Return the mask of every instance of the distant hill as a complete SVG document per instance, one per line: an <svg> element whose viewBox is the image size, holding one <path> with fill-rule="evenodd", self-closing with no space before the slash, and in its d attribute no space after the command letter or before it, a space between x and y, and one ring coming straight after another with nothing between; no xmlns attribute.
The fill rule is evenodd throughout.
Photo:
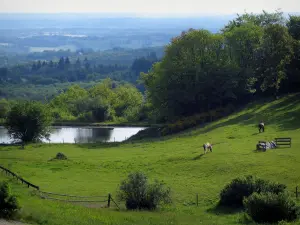
<svg viewBox="0 0 300 225"><path fill-rule="evenodd" d="M57 51L61 49L73 51L80 49L106 50L116 48L129 48L133 49L163 46L169 43L172 37L179 35L181 32L190 28L199 29L206 29L212 32L217 32L235 15L229 16L215 16L172 18L153 18L128 16L116 17L104 17L100 15L88 14L0 14L0 53L21 53L40 52L46 50L52 50Z"/></svg>

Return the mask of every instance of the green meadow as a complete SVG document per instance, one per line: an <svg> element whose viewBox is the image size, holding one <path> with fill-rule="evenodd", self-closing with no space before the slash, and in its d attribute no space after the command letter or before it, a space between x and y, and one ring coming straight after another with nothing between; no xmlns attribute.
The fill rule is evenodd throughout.
<svg viewBox="0 0 300 225"><path fill-rule="evenodd" d="M300 94L294 94L275 100L268 100L252 103L230 116L212 123L204 127L193 128L179 134L168 136L160 139L144 140L140 142L117 144L88 144L84 145L50 144L35 144L28 146L23 150L15 146L0 147L0 164L16 173L25 179L40 187L42 191L85 196L102 195L107 196L109 192L115 198L120 182L131 172L142 171L152 180L156 179L163 180L172 190L173 204L164 206L153 212L141 211L125 211L124 203L116 201L122 209L118 210L113 203L111 208L96 207L88 204L74 204L42 199L36 195L34 191L19 183L0 172L0 180L10 180L13 192L19 196L22 207L21 214L23 221L40 224L150 224L156 225L161 224L202 224L206 225L221 224L253 224L244 217L244 212L232 212L215 208L218 201L221 189L234 178L246 175L253 175L266 179L286 184L291 193L295 191L295 187L300 184ZM292 147L274 149L263 152L256 151L256 143L260 140L272 140L277 137L292 137ZM213 151L204 155L202 145L207 141L214 144ZM65 161L48 161L61 151L69 158ZM260 120L264 120L266 125L265 133L258 133L257 125ZM196 193L200 196L198 206L196 204Z"/></svg>

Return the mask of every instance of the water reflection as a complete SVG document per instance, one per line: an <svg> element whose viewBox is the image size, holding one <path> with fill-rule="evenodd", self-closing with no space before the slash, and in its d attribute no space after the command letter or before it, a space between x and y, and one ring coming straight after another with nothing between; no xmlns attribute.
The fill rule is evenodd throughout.
<svg viewBox="0 0 300 225"><path fill-rule="evenodd" d="M146 129L141 127L99 127L95 128L95 127L91 128L83 127L52 127L51 132L51 136L50 134L49 140L43 140L44 142L57 143L81 143L104 142L115 142L113 141L119 142L123 141L127 139L141 130ZM9 138L6 130L4 127L0 127L0 143L11 143L13 140Z"/></svg>
<svg viewBox="0 0 300 225"><path fill-rule="evenodd" d="M76 143L80 143L99 142L106 142L110 141L114 128L92 128L94 129L79 128L77 131L75 139Z"/></svg>

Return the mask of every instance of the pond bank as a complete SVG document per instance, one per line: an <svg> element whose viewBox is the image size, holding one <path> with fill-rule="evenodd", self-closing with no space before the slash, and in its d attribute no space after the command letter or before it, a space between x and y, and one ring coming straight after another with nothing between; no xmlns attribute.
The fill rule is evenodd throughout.
<svg viewBox="0 0 300 225"><path fill-rule="evenodd" d="M88 126L89 127L148 127L146 128L153 127L161 127L165 126L161 124L157 124L139 123L93 123L85 122L67 121L57 121L53 123L52 126L69 126L84 127Z"/></svg>

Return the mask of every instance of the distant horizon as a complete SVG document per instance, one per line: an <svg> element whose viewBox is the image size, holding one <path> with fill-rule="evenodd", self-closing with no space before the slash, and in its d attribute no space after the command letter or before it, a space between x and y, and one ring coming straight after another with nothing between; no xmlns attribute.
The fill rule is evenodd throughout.
<svg viewBox="0 0 300 225"><path fill-rule="evenodd" d="M171 18L169 19L176 18L192 18L215 17L225 17L227 18L236 16L239 14L247 13L251 13L258 14L263 12L264 11L271 13L276 12L276 10L272 11L264 10L263 9L259 12L251 12L246 11L242 13L236 12L238 13L219 14L205 13L207 14L202 13L192 14L162 14L142 13L126 12L122 13L116 12L1 12L0 10L0 16L11 16L15 15L22 16L43 16L41 15L48 16L80 16L84 15L87 16L100 17L104 17L109 18L107 17L116 18L124 17L135 18L164 18L166 19ZM300 11L288 12L281 11L285 16L290 15L300 15Z"/></svg>
<svg viewBox="0 0 300 225"><path fill-rule="evenodd" d="M5 13L21 13L30 14L35 13L42 14L46 13L51 14L79 13L88 14L92 13L109 15L114 14L120 14L151 17L165 17L208 16L222 16L240 14L244 12L254 13L258 13L264 10L269 12L273 12L279 9L284 12L300 12L300 7L299 0L232 0L223 1L221 0L211 0L207 1L201 0L155 0L147 1L125 0L111 0L107 1L95 0L41 0L1 0L1 5L0 12Z"/></svg>

